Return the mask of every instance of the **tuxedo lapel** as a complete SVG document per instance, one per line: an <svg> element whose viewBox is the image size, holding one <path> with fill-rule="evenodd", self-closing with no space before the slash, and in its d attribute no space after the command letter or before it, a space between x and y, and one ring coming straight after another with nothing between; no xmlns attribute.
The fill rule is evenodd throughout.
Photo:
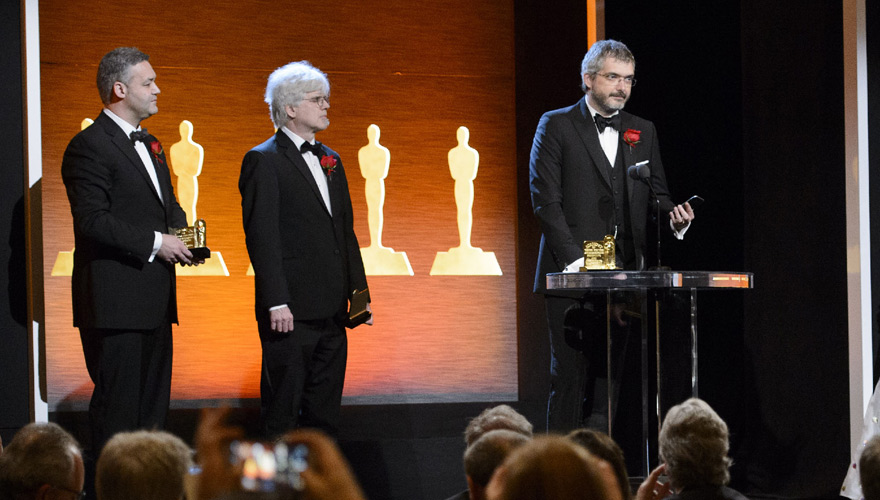
<svg viewBox="0 0 880 500"><path fill-rule="evenodd" d="M162 203L162 200L156 190L155 186L146 169L131 140L113 120L102 112L94 122L101 124L106 132L111 136L111 141L129 160L133 169L139 174L153 194L157 202ZM152 159L152 154L148 152L150 156L155 168L155 160ZM157 170L157 176L159 175Z"/></svg>
<svg viewBox="0 0 880 500"><path fill-rule="evenodd" d="M292 141L283 131L279 130L276 134L276 140L281 149L282 147L284 156L288 159L310 187L314 195L329 216L331 212L328 211L314 177L300 151L296 149ZM330 190L332 200L332 187Z"/></svg>
<svg viewBox="0 0 880 500"><path fill-rule="evenodd" d="M621 112L621 129L619 132L619 151L621 151L623 155L623 160L622 167L627 170L629 166L636 164L633 147L628 144L624 141L624 137L625 131L629 129L630 125L630 115L626 113ZM626 171L626 176L627 190L631 204L632 202L635 190L635 186L636 180L632 179L628 174L630 172Z"/></svg>
<svg viewBox="0 0 880 500"><path fill-rule="evenodd" d="M342 193L340 187L343 183L338 179L341 175L339 161L337 158L337 166L335 171L326 177L327 179L332 216L335 216L341 214L343 210L342 205ZM326 147L322 145L322 154L325 156L334 156Z"/></svg>
<svg viewBox="0 0 880 500"><path fill-rule="evenodd" d="M581 99L576 111L571 114L575 129L582 141L592 160L593 165L599 172L607 187L611 186L610 175L606 166L607 160L598 138L598 132L584 100L585 99Z"/></svg>

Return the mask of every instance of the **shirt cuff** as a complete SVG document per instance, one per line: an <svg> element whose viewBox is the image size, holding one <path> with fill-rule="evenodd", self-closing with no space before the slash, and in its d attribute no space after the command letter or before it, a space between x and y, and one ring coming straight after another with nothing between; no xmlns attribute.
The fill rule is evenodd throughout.
<svg viewBox="0 0 880 500"><path fill-rule="evenodd" d="M563 273L580 272L580 267L584 267L584 259L583 257L573 262L564 268Z"/></svg>
<svg viewBox="0 0 880 500"><path fill-rule="evenodd" d="M270 312L273 311L288 307L288 305L286 304L281 304L283 305L279 305L271 307L269 309Z"/></svg>
<svg viewBox="0 0 880 500"><path fill-rule="evenodd" d="M154 261L154 259L162 245L163 238L162 233L154 232L154 240L153 249L151 254L148 260L150 263Z"/></svg>
<svg viewBox="0 0 880 500"><path fill-rule="evenodd" d="M674 225L670 219L670 227L672 230L675 237L679 240L683 240L684 236L686 232L689 228L690 227L690 223L679 231L676 231Z"/></svg>

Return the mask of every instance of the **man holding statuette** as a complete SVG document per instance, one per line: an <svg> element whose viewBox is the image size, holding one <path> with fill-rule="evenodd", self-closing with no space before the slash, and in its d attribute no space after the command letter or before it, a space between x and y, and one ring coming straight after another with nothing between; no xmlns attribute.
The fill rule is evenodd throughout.
<svg viewBox="0 0 880 500"><path fill-rule="evenodd" d="M169 405L172 363L172 324L177 322L175 264L194 265L201 263L168 228L186 226L186 217L175 197L165 154L159 141L140 126L141 121L158 112L157 101L159 90L149 56L134 48L122 47L105 54L98 67L97 84L104 107L94 123L73 137L64 154L61 171L73 215L75 246L72 280L74 326L79 327L88 372L95 385L89 407L93 451L97 452L114 433L141 428L163 428Z"/></svg>

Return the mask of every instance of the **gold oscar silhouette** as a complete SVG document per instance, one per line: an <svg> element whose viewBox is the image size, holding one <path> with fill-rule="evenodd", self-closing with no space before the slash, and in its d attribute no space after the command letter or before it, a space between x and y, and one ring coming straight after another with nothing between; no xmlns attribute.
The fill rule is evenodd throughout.
<svg viewBox="0 0 880 500"><path fill-rule="evenodd" d="M73 262L73 255L75 248L70 251L61 251L56 259L51 272L51 276L72 276ZM81 130L83 130L92 124L93 120L89 118L85 118L81 123Z"/></svg>
<svg viewBox="0 0 880 500"><path fill-rule="evenodd" d="M429 275L503 275L494 253L485 251L471 245L471 237L473 221L474 181L477 175L479 160L479 153L468 145L469 130L462 125L457 131L458 145L448 152L448 162L451 175L455 182L454 192L457 210L457 219L460 242L459 246L450 248L448 252L438 252Z"/></svg>
<svg viewBox="0 0 880 500"><path fill-rule="evenodd" d="M193 124L187 120L183 120L179 125L180 141L171 146L169 152L169 161L178 180L177 187L177 200L186 213L188 225L192 226L196 219L198 195L198 176L201 174L204 160L204 148L193 141ZM177 276L230 276L220 251L211 251L211 257L199 266L185 266L178 264L176 272Z"/></svg>
<svg viewBox="0 0 880 500"><path fill-rule="evenodd" d="M382 234L384 219L384 212L385 190L384 179L388 176L390 161L390 151L379 144L380 128L372 123L367 130L368 144L359 149L358 159L362 176L365 180L365 194L368 210L368 220L370 235L370 247L360 248L366 275L410 275L414 274L405 252L396 252L391 248L382 245Z"/></svg>

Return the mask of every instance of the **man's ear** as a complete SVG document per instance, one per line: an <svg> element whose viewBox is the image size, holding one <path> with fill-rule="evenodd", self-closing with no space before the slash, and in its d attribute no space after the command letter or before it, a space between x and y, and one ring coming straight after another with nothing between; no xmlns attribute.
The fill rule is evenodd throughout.
<svg viewBox="0 0 880 500"><path fill-rule="evenodd" d="M591 87L591 82L590 75L587 73L583 73L582 78L583 84L586 91L590 91Z"/></svg>
<svg viewBox="0 0 880 500"><path fill-rule="evenodd" d="M125 84L121 82L117 81L118 82L114 82L112 89L112 95L119 100L126 98L127 89Z"/></svg>
<svg viewBox="0 0 880 500"><path fill-rule="evenodd" d="M286 107L285 105L285 110L289 119L294 119L296 114L296 110L293 106L287 105Z"/></svg>

